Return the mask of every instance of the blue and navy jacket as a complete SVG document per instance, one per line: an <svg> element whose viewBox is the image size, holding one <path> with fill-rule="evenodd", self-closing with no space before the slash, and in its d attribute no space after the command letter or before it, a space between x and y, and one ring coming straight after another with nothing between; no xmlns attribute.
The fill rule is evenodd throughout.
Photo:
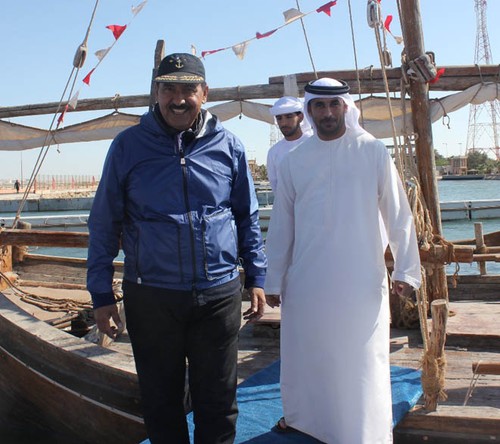
<svg viewBox="0 0 500 444"><path fill-rule="evenodd" d="M101 180L95 196L89 219L89 237L87 287L92 296L94 308L115 303L112 290L113 264L121 246L124 252L124 279L139 284L175 290L189 290L198 291L222 285L236 278L239 274L238 265L242 265L245 271L245 287L263 287L267 264L258 219L258 203L242 143L219 123L218 118L203 110L202 128L194 136L186 137L186 132L176 134L166 131L152 111L141 117L140 124L127 129L115 138L106 157Z"/></svg>

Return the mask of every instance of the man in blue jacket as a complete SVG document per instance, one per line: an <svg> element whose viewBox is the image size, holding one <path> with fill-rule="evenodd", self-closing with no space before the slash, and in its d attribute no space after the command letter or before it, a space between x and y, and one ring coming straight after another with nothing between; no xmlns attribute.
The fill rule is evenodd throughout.
<svg viewBox="0 0 500 444"><path fill-rule="evenodd" d="M123 288L127 328L132 344L143 401L145 423L151 443L189 443L183 400L187 359L190 391L194 417L196 443L233 443L236 419L237 341L241 318L241 290L238 266L243 265L245 272L245 285L251 297L251 307L243 316L251 322L262 316L265 304L264 285L266 262L258 219L258 203L242 143L219 123L217 117L202 109L208 94L204 67L200 59L190 54L176 53L162 59L155 82L156 104L154 110L145 114L139 124L120 133L110 147L89 219L89 241L87 286L92 296L96 322L100 331L112 337L116 335L116 327L121 325L112 289L113 262L121 246L125 254Z"/></svg>

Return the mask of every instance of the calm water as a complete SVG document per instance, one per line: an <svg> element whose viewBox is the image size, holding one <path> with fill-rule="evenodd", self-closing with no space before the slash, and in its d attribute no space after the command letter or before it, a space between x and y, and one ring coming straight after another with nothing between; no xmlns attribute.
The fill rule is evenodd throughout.
<svg viewBox="0 0 500 444"><path fill-rule="evenodd" d="M439 200L442 202L447 201L466 200L500 199L500 180L482 180L446 181L438 180ZM474 222L482 222L484 233L500 230L500 219L484 219L486 220L462 221L448 221L443 223L443 233L446 239L453 240L474 238ZM29 250L34 253L45 254L51 254L72 257L86 257L86 249L76 248L37 248L33 247ZM463 264L460 272L468 274L477 272L475 265L471 266ZM489 265L488 270L492 273L500 273L500 263ZM83 214L83 211L67 211L54 213L60 215ZM80 228L67 228L66 231L75 230L86 230L82 227ZM14 214L2 214L1 217L14 216ZM40 213L30 213L33 215L43 215ZM65 230L62 228L55 228L55 230ZM118 259L122 260L124 256L120 256ZM44 213L44 215L50 215L50 213Z"/></svg>

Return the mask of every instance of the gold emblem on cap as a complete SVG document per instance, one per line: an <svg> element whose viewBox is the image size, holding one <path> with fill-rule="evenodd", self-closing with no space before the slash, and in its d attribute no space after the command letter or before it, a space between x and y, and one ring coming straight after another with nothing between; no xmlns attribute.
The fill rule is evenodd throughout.
<svg viewBox="0 0 500 444"><path fill-rule="evenodd" d="M179 69L183 68L184 66L181 59L178 57L177 56L176 61L175 67Z"/></svg>

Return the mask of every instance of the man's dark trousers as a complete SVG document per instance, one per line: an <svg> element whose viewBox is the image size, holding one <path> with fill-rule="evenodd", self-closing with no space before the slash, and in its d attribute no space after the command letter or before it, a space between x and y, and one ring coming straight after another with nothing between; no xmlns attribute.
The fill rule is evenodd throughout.
<svg viewBox="0 0 500 444"><path fill-rule="evenodd" d="M213 300L205 300L192 292L166 290L123 281L124 300L127 328L132 345L142 397L145 423L150 441L154 444L188 444L189 440L184 406L186 363L187 357L190 390L195 428L194 436L196 444L230 444L234 442L237 413L236 397L238 336L241 320L241 292L238 286L232 295Z"/></svg>

